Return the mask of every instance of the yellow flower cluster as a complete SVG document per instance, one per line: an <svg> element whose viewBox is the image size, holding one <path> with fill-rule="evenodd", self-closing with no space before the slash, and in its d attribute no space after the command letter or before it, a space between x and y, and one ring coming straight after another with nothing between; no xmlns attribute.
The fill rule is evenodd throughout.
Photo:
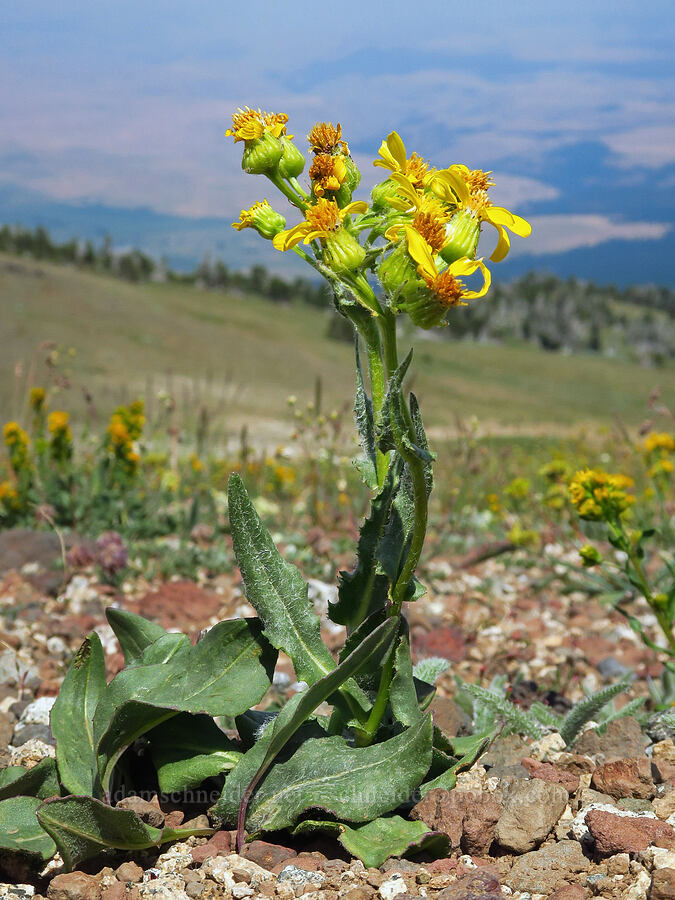
<svg viewBox="0 0 675 900"><path fill-rule="evenodd" d="M35 414L40 414L44 409L46 398L46 392L44 388L37 386L35 386L30 388L29 397L29 405Z"/></svg>
<svg viewBox="0 0 675 900"><path fill-rule="evenodd" d="M49 447L51 457L58 462L64 462L72 457L72 434L69 423L69 414L64 411L55 410L49 414L47 425L48 430L51 436Z"/></svg>
<svg viewBox="0 0 675 900"><path fill-rule="evenodd" d="M609 522L616 521L635 502L635 498L626 492L634 485L633 479L622 474L609 474L599 469L584 469L576 473L569 485L569 494L572 504L583 519Z"/></svg>
<svg viewBox="0 0 675 900"><path fill-rule="evenodd" d="M15 421L11 421L4 424L3 433L4 442L9 451L10 462L16 474L30 467L29 450L29 440L27 432Z"/></svg>
<svg viewBox="0 0 675 900"><path fill-rule="evenodd" d="M675 470L675 465L671 457L675 452L675 439L670 433L650 433L644 441L644 453L649 468L648 472L651 478L657 480L666 480Z"/></svg>
<svg viewBox="0 0 675 900"><path fill-rule="evenodd" d="M19 494L15 487L9 481L5 480L0 483L0 509L4 508L8 512L20 511L21 505Z"/></svg>
<svg viewBox="0 0 675 900"><path fill-rule="evenodd" d="M108 449L116 461L127 475L132 476L136 474L140 463L140 455L137 449L136 443L141 437L145 421L143 400L136 400L128 406L118 407L111 417L108 429L109 440Z"/></svg>

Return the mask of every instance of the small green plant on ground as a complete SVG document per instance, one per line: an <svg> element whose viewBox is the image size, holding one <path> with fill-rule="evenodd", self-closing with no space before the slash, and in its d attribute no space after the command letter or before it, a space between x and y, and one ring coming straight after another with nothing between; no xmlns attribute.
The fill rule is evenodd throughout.
<svg viewBox="0 0 675 900"><path fill-rule="evenodd" d="M146 740L160 791L194 789L210 778L219 778L223 789L210 811L214 821L237 828L239 848L248 836L285 829L301 833L319 830L335 833L349 850L374 866L390 855L416 849L445 853L448 840L395 813L433 788L453 788L458 770L471 765L490 740L491 731L450 739L434 725L429 709L439 664L428 662L414 673L404 604L416 601L425 591L415 575L426 537L433 462L416 397L403 392L412 354L399 361L396 321L401 314L426 330L444 324L448 310L487 293L490 271L476 254L482 221L495 226L499 240L492 260L503 259L509 248L508 232L529 235L527 222L489 201L490 174L456 165L438 171L407 150L395 131L382 144L376 162L388 175L373 191L371 204L351 201L360 176L338 126L320 122L311 132L310 192L297 182L306 160L286 133L287 117L246 110L234 114L231 135L243 145L243 169L266 176L302 215L293 228L265 200L242 212L237 228L252 227L281 251L295 252L330 282L337 311L353 325L356 339L355 419L364 451L358 467L373 500L359 536L355 568L340 573L337 601L329 605L329 619L347 627L347 643L336 661L326 646L301 573L280 554L237 473L231 476L228 489L229 519L236 556L249 600L259 617L220 622L193 647L184 635L168 633L139 617L109 609L108 619L124 651L126 667L106 686L100 639L88 637L67 674L52 715L57 761L43 763L41 783L33 770L6 773L0 823L20 818L22 825L0 831L4 847L32 849L45 859L58 850L69 867L105 848L138 849L157 845L192 832L149 828L133 812L112 806L118 793L135 784L134 744ZM255 711L269 689L278 651L286 652L305 687L276 712ZM109 427L112 471L122 479L134 473L138 462L129 450L134 425L121 413ZM234 746L213 721L222 715L234 720L241 741ZM470 290L463 280L477 273L483 281L478 290ZM24 453L19 434L13 452ZM330 715L316 712L328 703Z"/></svg>

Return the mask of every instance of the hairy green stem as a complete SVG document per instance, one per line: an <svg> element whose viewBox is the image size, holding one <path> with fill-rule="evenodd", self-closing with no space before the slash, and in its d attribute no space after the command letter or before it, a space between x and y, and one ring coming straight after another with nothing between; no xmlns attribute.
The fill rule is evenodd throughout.
<svg viewBox="0 0 675 900"><path fill-rule="evenodd" d="M284 194L291 203L297 207L303 210L307 209L308 204L304 198L298 193L277 174L276 173L272 175L268 174L267 176L279 191Z"/></svg>

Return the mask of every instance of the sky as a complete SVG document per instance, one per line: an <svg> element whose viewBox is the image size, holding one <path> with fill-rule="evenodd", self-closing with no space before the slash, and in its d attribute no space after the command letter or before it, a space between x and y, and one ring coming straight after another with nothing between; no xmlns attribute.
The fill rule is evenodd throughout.
<svg viewBox="0 0 675 900"><path fill-rule="evenodd" d="M0 30L0 197L0 221L17 218L25 207L6 198L30 197L35 217L57 205L68 223L68 208L92 207L106 222L112 208L138 210L140 240L146 215L171 216L175 241L205 221L237 218L240 209L274 192L261 176L245 176L240 169L241 149L223 136L234 108L245 105L289 113L289 128L304 149L304 136L317 120L339 121L363 176L364 193L382 173L371 166L382 138L395 128L408 146L441 168L457 161L494 171L493 200L531 219L534 234L526 242L514 238L511 263L530 268L542 266L565 273L577 266L582 277L675 285L675 23L671 0L572 0L559 5L546 0L435 2L425 0L286 2L108 0L26 0L5 5ZM219 244L232 254L230 235ZM485 234L484 250L490 253L492 237Z"/></svg>

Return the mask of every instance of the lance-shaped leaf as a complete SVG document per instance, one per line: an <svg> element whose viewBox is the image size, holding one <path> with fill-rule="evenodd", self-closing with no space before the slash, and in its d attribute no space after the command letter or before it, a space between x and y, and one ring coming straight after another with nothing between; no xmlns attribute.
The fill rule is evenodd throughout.
<svg viewBox="0 0 675 900"><path fill-rule="evenodd" d="M238 619L218 623L195 646L179 652L167 662L129 667L118 674L105 691L94 716L94 729L102 791L107 791L114 766L125 749L140 736L180 712L202 713L212 716L226 715L237 716L260 701L270 686L277 655L263 637L259 619Z"/></svg>
<svg viewBox="0 0 675 900"><path fill-rule="evenodd" d="M275 759L288 742L319 705L333 695L341 685L358 673L361 668L375 660L379 662L389 653L392 641L398 627L398 620L393 618L386 621L374 631L343 661L330 673L303 692L296 694L282 709L273 724L270 741L258 770L252 778L242 797L238 820L240 838L243 833L247 804L256 788L267 772Z"/></svg>
<svg viewBox="0 0 675 900"><path fill-rule="evenodd" d="M56 760L48 757L30 769L20 766L12 766L0 771L0 801L11 797L26 796L42 799L60 795L61 791L57 771Z"/></svg>
<svg viewBox="0 0 675 900"><path fill-rule="evenodd" d="M135 851L157 846L172 841L185 839L191 835L212 835L213 829L168 828L160 829L147 825L131 810L113 808L91 797L70 796L43 802L37 810L37 818L44 829L53 839L67 869L72 870L82 861L92 857L107 849Z"/></svg>
<svg viewBox="0 0 675 900"><path fill-rule="evenodd" d="M152 760L157 773L160 790L165 794L176 793L199 786L207 778L217 776L232 769L242 754L209 716L180 713L154 729L148 735Z"/></svg>
<svg viewBox="0 0 675 900"><path fill-rule="evenodd" d="M365 390L363 375L360 357L358 331L355 336L356 378L356 388L354 406L354 416L364 453L364 458L357 463L365 485L374 491L377 487L377 455L373 409L372 403Z"/></svg>
<svg viewBox="0 0 675 900"><path fill-rule="evenodd" d="M161 626L129 611L109 607L106 611L106 617L117 638L123 652L125 663L128 665L140 657L145 649L167 632Z"/></svg>
<svg viewBox="0 0 675 900"><path fill-rule="evenodd" d="M94 631L83 643L71 663L51 712L51 727L56 743L56 753L60 778L67 792L87 794L93 793L96 777L96 754L93 724L96 707L106 688L105 661L100 639Z"/></svg>
<svg viewBox="0 0 675 900"><path fill-rule="evenodd" d="M390 688L390 701L395 718L404 725L409 726L417 722L422 714L419 704L413 673L407 626L405 630L400 636L396 650L394 666L394 674Z"/></svg>
<svg viewBox="0 0 675 900"><path fill-rule="evenodd" d="M40 800L32 797L18 796L0 801L0 850L11 851L38 857L43 860L49 860L56 852L56 844L41 826L36 816L36 810L42 804Z"/></svg>
<svg viewBox="0 0 675 900"><path fill-rule="evenodd" d="M246 823L250 832L270 831L291 827L306 810L319 808L341 820L353 822L366 822L396 808L406 802L425 776L431 763L432 719L427 714L415 725L387 741L362 748L352 748L339 736L306 740L289 759L276 764L259 786L250 803Z"/></svg>
<svg viewBox="0 0 675 900"><path fill-rule="evenodd" d="M297 678L311 685L335 668L334 660L321 638L319 620L308 597L308 587L297 568L282 558L252 504L240 477L235 474L230 477L228 488L229 515L235 553L246 588L246 596L264 623L266 637L274 647L285 652L292 660Z"/></svg>
<svg viewBox="0 0 675 900"><path fill-rule="evenodd" d="M310 834L320 831L334 835L351 855L360 859L367 868L379 868L387 858L411 856L424 852L437 858L448 856L450 847L448 835L430 830L427 825L420 821L409 821L395 815L389 817L376 819L362 826L352 827L343 823L335 822L307 820L299 823L293 831L293 835Z"/></svg>
<svg viewBox="0 0 675 900"><path fill-rule="evenodd" d="M385 606L388 594L389 582L387 577L377 573L377 549L389 517L393 500L397 489L403 461L398 457L390 466L381 492L371 503L370 513L361 526L357 549L357 564L353 572L340 571L338 578L338 600L334 603L329 603L329 616L333 622L345 625L353 629L357 627L374 611Z"/></svg>
<svg viewBox="0 0 675 900"><path fill-rule="evenodd" d="M451 743L456 756L460 757L443 773L421 785L418 792L422 798L431 790L437 788L452 790L456 784L456 776L460 772L471 768L476 761L486 750L490 744L493 735L478 734L460 738L451 738Z"/></svg>

